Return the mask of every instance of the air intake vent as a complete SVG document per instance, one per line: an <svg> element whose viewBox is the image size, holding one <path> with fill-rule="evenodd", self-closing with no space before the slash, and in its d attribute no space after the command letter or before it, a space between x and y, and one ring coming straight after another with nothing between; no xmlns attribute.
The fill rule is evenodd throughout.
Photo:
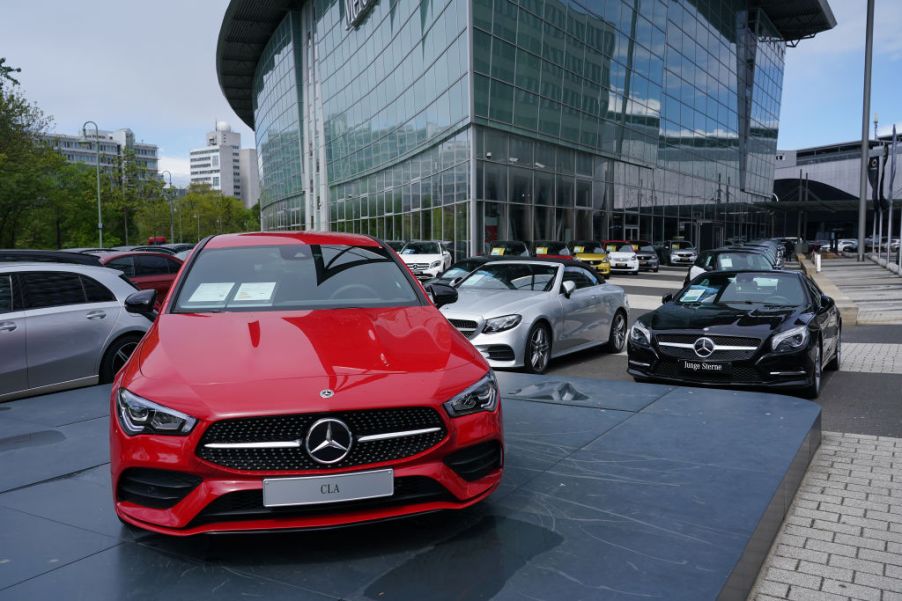
<svg viewBox="0 0 902 601"><path fill-rule="evenodd" d="M200 484L201 478L177 472L161 470L140 468L134 468L125 471L120 478L117 489L117 500L126 501L152 508L169 508L174 506Z"/></svg>
<svg viewBox="0 0 902 601"><path fill-rule="evenodd" d="M449 455L444 460L445 464L458 474L462 478L467 481L475 481L502 467L503 456L500 443L496 441L490 441L465 448Z"/></svg>

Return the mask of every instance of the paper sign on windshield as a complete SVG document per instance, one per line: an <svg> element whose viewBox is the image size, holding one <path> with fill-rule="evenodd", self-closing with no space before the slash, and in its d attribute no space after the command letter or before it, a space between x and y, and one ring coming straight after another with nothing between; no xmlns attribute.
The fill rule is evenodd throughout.
<svg viewBox="0 0 902 601"><path fill-rule="evenodd" d="M254 282L250 283L242 283L239 288L234 297L233 302L241 302L248 303L252 302L261 303L270 303L276 283L274 282Z"/></svg>
<svg viewBox="0 0 902 601"><path fill-rule="evenodd" d="M548 252L548 247L537 247L536 252L536 254L540 255L547 254Z"/></svg>
<svg viewBox="0 0 902 601"><path fill-rule="evenodd" d="M214 282L212 283L203 283L199 285L188 301L190 303L221 303L225 301L234 286L234 282Z"/></svg>
<svg viewBox="0 0 902 601"><path fill-rule="evenodd" d="M584 246L575 246L574 248L574 252L577 253L583 253L585 248Z"/></svg>
<svg viewBox="0 0 902 601"><path fill-rule="evenodd" d="M728 270L732 268L733 267L733 263L731 258L730 257L722 256L720 259L720 263L722 268L726 270Z"/></svg>
<svg viewBox="0 0 902 601"><path fill-rule="evenodd" d="M496 247L491 249L491 253L490 254L494 256L500 256L504 255L505 251L506 250L502 247Z"/></svg>
<svg viewBox="0 0 902 601"><path fill-rule="evenodd" d="M698 288L690 288L683 296L681 300L683 302L697 302L702 296L706 290L703 286Z"/></svg>

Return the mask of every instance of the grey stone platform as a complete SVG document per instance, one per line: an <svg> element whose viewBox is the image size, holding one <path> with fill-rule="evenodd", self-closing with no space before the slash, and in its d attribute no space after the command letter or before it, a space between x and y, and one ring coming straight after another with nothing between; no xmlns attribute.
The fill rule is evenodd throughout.
<svg viewBox="0 0 902 601"><path fill-rule="evenodd" d="M474 508L379 524L321 532L169 538L126 530L113 515L107 460L108 387L97 387L0 404L0 600L232 599L474 601L493 599L661 599L671 601L744 600L820 440L820 409L808 401L776 395L500 373L507 449L503 486L488 501Z"/></svg>

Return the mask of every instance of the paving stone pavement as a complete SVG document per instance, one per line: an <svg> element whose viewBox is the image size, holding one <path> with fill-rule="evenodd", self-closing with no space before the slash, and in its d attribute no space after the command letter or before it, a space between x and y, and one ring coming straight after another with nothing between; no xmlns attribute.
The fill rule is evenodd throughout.
<svg viewBox="0 0 902 601"><path fill-rule="evenodd" d="M859 343L843 342L842 357L840 368L842 371L898 374L902 374L902 344L868 343Z"/></svg>
<svg viewBox="0 0 902 601"><path fill-rule="evenodd" d="M859 307L858 321L860 324L879 323L902 324L902 278L869 261L860 264L853 258L823 260L823 269L822 274L826 276Z"/></svg>
<svg viewBox="0 0 902 601"><path fill-rule="evenodd" d="M902 438L824 432L821 446L812 463L748 600L753 601L791 600L796 601L902 601Z"/></svg>

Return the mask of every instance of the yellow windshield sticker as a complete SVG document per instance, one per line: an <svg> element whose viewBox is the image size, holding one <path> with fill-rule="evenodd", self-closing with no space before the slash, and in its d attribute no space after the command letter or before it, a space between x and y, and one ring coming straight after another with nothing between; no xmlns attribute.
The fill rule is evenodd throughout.
<svg viewBox="0 0 902 601"><path fill-rule="evenodd" d="M505 251L504 247L493 247L491 251L491 255L496 256L500 256L504 255Z"/></svg>
<svg viewBox="0 0 902 601"><path fill-rule="evenodd" d="M548 252L548 247L537 247L536 252L536 254L540 255L547 254Z"/></svg>
<svg viewBox="0 0 902 601"><path fill-rule="evenodd" d="M577 253L583 253L586 247L578 245L576 246L574 246L574 252Z"/></svg>

